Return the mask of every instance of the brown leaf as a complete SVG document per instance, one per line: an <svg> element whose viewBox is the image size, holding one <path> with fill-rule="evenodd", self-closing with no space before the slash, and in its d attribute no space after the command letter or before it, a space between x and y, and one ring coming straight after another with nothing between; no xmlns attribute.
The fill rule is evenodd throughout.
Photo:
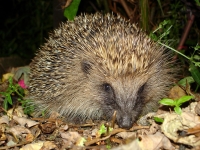
<svg viewBox="0 0 200 150"><path fill-rule="evenodd" d="M5 124L3 123L8 124L9 124L9 120L8 116L5 115L1 117L0 120L0 124Z"/></svg>
<svg viewBox="0 0 200 150"><path fill-rule="evenodd" d="M193 135L188 135L183 137L178 134L178 131L182 131L186 130L190 128L194 128L196 125L200 124L200 117L192 113L181 112L183 113L180 115L179 115L175 113L171 113L165 114L164 121L162 125L161 126L162 132L170 139L177 143L180 143L193 146L199 146L200 144L200 140L199 142L198 138ZM159 115L158 116L159 118Z"/></svg>
<svg viewBox="0 0 200 150"><path fill-rule="evenodd" d="M28 142L32 142L34 140L34 136L30 133L28 135L27 133L26 140Z"/></svg>
<svg viewBox="0 0 200 150"><path fill-rule="evenodd" d="M199 133L200 133L200 124L198 124L192 128L190 128L186 130L187 134L195 134L195 135Z"/></svg>
<svg viewBox="0 0 200 150"><path fill-rule="evenodd" d="M195 107L195 113L199 115L200 115L200 103L199 101Z"/></svg>
<svg viewBox="0 0 200 150"><path fill-rule="evenodd" d="M27 129L27 128L20 126L15 126L13 127L9 129L8 128L8 132L12 133L15 138L22 136L24 136L24 134L31 134L30 130Z"/></svg>
<svg viewBox="0 0 200 150"><path fill-rule="evenodd" d="M81 139L81 137L78 132L61 132L60 134L63 139L63 141L66 145L71 146L72 146L72 144L76 142L80 137Z"/></svg>
<svg viewBox="0 0 200 150"><path fill-rule="evenodd" d="M181 97L186 95L186 93L182 88L177 85L172 88L171 89L169 93L169 98L176 100L180 98L181 98Z"/></svg>
<svg viewBox="0 0 200 150"><path fill-rule="evenodd" d="M39 142L30 144L28 144L26 145L21 148L20 150L41 150L42 147L44 142L42 141Z"/></svg>
<svg viewBox="0 0 200 150"><path fill-rule="evenodd" d="M39 126L39 127L42 131L44 133L52 133L56 128L56 124L53 122L48 122L44 123L42 125L42 122Z"/></svg>
<svg viewBox="0 0 200 150"><path fill-rule="evenodd" d="M26 126L31 127L36 125L40 123L35 121L34 121L30 119L28 119L24 117L13 116L13 119L17 122L22 126L28 125Z"/></svg>
<svg viewBox="0 0 200 150"><path fill-rule="evenodd" d="M125 145L120 146L116 148L111 149L113 150L158 150L163 149L170 150L174 150L174 148L169 140L170 139L167 139L164 135L159 132L155 133L157 134L151 135L144 135L138 136L140 137L130 143Z"/></svg>
<svg viewBox="0 0 200 150"><path fill-rule="evenodd" d="M58 148L57 147L54 142L48 141L47 141L43 143L43 145L40 150L50 150Z"/></svg>

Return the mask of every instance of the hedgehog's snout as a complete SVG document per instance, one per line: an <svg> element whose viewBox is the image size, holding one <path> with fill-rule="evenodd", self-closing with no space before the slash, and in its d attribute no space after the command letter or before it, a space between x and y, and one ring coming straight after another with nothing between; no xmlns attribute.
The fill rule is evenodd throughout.
<svg viewBox="0 0 200 150"><path fill-rule="evenodd" d="M133 120L131 116L127 114L123 115L121 115L121 116L117 118L117 121L120 128L130 129L133 125Z"/></svg>

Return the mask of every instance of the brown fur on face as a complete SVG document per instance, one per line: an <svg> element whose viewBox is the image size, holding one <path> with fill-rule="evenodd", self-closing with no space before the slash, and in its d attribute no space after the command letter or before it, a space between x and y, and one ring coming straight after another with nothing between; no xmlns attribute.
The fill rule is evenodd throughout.
<svg viewBox="0 0 200 150"><path fill-rule="evenodd" d="M75 18L74 22L69 21L56 30L51 35L48 41L40 50L30 65L31 70L30 81L30 97L39 110L45 110L49 113L56 111L65 116L68 121L78 120L83 121L87 119L103 119L101 118L111 119L113 112L117 110L117 122L121 128L130 128L140 115L157 109L160 98L164 97L174 77L174 71L171 67L172 63L169 59L169 53L165 53L163 48L159 46L148 38L145 34L134 25L132 25L118 16L109 15L103 16L100 14L93 15L83 15Z"/></svg>

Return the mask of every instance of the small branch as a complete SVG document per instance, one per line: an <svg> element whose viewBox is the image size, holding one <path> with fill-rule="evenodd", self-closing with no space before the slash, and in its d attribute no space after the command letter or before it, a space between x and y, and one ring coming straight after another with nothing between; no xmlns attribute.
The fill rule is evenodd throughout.
<svg viewBox="0 0 200 150"><path fill-rule="evenodd" d="M192 14L191 16L190 14L187 22L187 25L186 25L183 33L178 46L177 49L177 50L181 50L182 49L188 35L190 30L195 18L196 17Z"/></svg>

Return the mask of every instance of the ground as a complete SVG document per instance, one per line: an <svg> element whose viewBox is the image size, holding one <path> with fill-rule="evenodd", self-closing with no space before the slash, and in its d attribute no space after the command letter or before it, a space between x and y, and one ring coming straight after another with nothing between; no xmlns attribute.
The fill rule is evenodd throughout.
<svg viewBox="0 0 200 150"><path fill-rule="evenodd" d="M3 107L1 107L0 126L0 149L21 150L28 150L32 149L37 150L58 150L71 149L73 150L78 149L82 150L86 149L93 150L102 150L106 149L123 150L132 150L133 148L139 150L157 150L162 149L177 150L181 147L188 149L196 149L200 148L199 132L200 130L200 118L198 114L200 114L199 107L200 109L199 99L199 95L191 92L189 86L185 89L182 87L176 86L172 88L169 94L170 99L173 103L179 99L183 101L185 106L181 106L180 109L174 110L175 107L167 106L163 107L162 104L157 112L146 114L148 115L142 117L135 123L131 129L127 130L119 128L115 123L115 115L110 122L102 121L94 121L90 120L86 123L81 125L67 123L56 111L48 118L43 117L37 118L24 114L25 107L21 101L14 102L15 96L18 91L18 88L23 88L24 91L27 91L26 87L23 80L21 80L17 83L11 82L11 78L7 77L3 81L0 88L2 96L1 101ZM12 105L9 105L8 110L5 109L5 102L10 103L9 94L12 99ZM191 99L191 96L194 100L189 101L185 99ZM190 94L190 97L186 96Z"/></svg>

